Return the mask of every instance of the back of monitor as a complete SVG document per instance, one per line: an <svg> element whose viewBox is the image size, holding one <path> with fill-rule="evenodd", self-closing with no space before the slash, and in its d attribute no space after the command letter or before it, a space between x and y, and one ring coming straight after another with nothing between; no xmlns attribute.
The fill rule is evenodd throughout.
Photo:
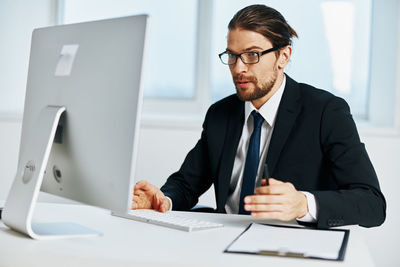
<svg viewBox="0 0 400 267"><path fill-rule="evenodd" d="M33 34L18 167L16 176L5 205L3 219L10 227L32 236L31 222L32 214L39 190L74 200L119 212L125 212L129 209L135 169L142 97L141 77L146 34L147 16L143 15L99 21L50 27L35 30Z"/></svg>

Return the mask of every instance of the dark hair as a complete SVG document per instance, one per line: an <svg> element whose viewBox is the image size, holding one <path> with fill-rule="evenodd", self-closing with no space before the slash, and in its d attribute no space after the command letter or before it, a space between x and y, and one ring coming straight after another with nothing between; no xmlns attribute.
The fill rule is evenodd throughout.
<svg viewBox="0 0 400 267"><path fill-rule="evenodd" d="M276 10L270 7L263 5L251 5L242 9L236 13L229 23L228 28L230 30L238 28L257 32L265 36L268 40L272 42L273 47L281 47L292 44L292 38L298 36L294 29L290 26L282 15Z"/></svg>

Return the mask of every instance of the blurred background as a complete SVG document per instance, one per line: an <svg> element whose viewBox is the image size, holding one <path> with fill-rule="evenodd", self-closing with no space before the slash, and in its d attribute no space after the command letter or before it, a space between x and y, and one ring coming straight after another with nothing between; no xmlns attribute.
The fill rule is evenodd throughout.
<svg viewBox="0 0 400 267"><path fill-rule="evenodd" d="M221 0L37 0L0 0L0 200L6 198L16 171L18 157L32 30L36 28L145 13L150 15L150 25L144 82L145 95L140 135L137 178L148 180L158 186L162 185L170 173L177 170L188 152L198 140L204 115L210 104L235 92L228 67L220 63L217 55L226 49L227 24L236 11L250 4L265 4L279 10L300 37L294 40L292 59L285 72L299 82L304 82L329 91L346 99L349 103L362 140L365 144L380 180L381 188L387 199L387 220L381 227L363 230L372 256L377 266L398 266L400 262L396 257L397 242L400 238L398 227L400 223L400 197L397 193L400 165L397 157L400 151L400 49L399 42L400 4L398 0L277 0L261 1L239 0L233 1ZM213 187L199 200L201 204L215 207ZM40 201L66 201L41 193Z"/></svg>

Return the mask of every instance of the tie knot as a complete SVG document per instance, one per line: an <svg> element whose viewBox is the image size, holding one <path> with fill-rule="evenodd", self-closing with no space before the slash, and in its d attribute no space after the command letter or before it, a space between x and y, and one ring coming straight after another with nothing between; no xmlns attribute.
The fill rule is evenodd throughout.
<svg viewBox="0 0 400 267"><path fill-rule="evenodd" d="M254 129L260 128L264 120L262 116L259 114L261 113L259 113L254 110L255 111L252 111L251 115L253 116L254 122Z"/></svg>

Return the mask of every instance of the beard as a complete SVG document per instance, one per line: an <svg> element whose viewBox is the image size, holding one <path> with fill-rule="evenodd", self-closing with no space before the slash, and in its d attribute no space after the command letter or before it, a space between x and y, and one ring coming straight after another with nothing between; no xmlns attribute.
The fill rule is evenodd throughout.
<svg viewBox="0 0 400 267"><path fill-rule="evenodd" d="M278 70L274 68L273 72L269 79L263 82L259 82L257 78L253 76L246 76L242 74L236 75L233 78L235 85L236 85L236 82L241 81L248 81L254 84L254 89L247 88L244 90L238 86L235 86L236 88L236 92L239 99L243 101L252 101L263 97L269 93L272 89L276 82L278 74Z"/></svg>

